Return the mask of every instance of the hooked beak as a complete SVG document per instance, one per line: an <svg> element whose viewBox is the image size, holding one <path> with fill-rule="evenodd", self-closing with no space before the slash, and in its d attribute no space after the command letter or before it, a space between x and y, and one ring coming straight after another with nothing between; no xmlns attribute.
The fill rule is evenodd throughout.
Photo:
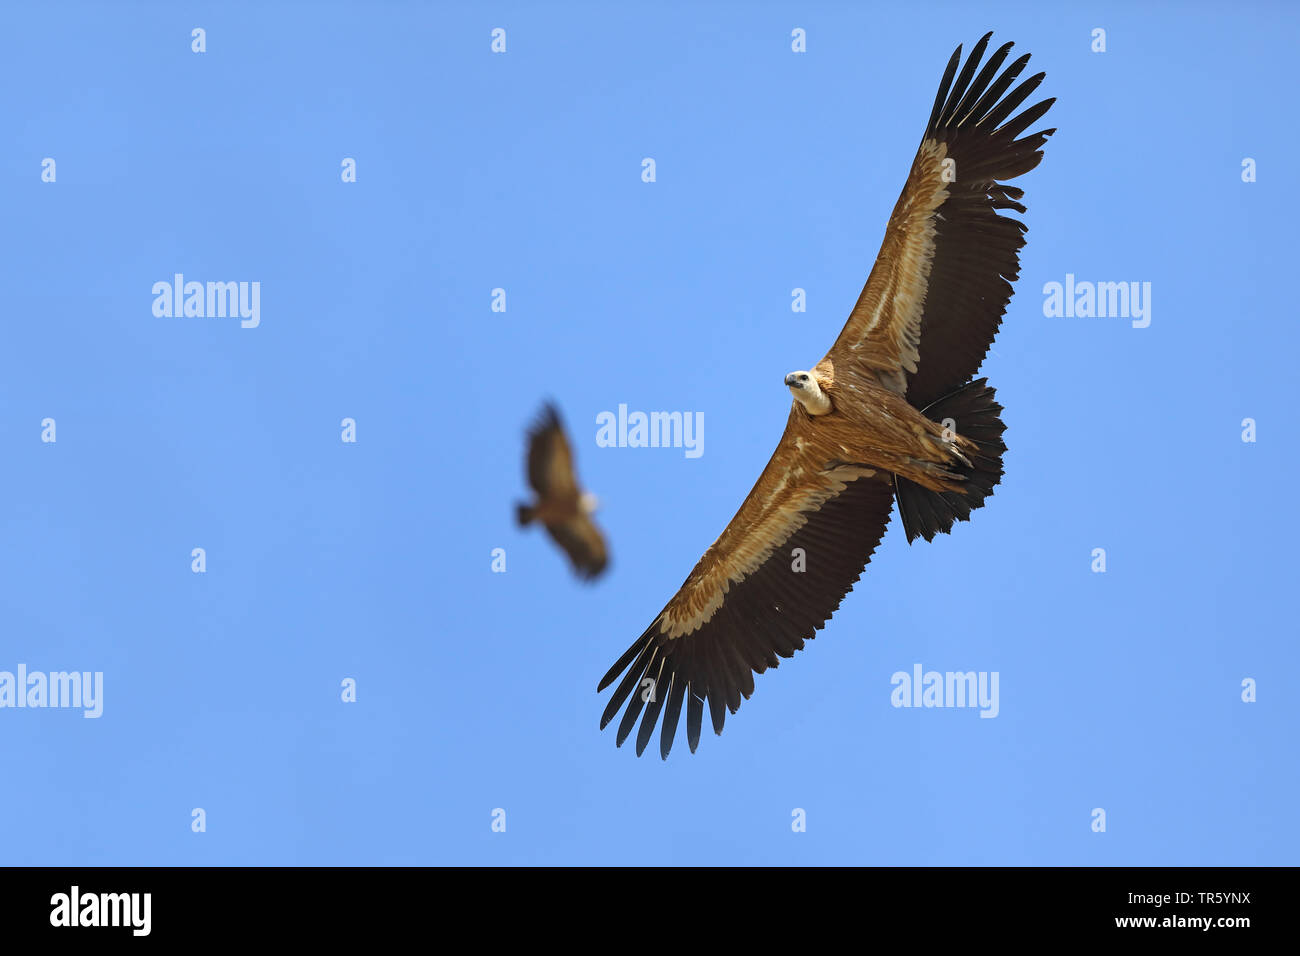
<svg viewBox="0 0 1300 956"><path fill-rule="evenodd" d="M794 374L792 373L786 376L784 380L784 384L789 387L800 388L804 387L799 382Z"/></svg>

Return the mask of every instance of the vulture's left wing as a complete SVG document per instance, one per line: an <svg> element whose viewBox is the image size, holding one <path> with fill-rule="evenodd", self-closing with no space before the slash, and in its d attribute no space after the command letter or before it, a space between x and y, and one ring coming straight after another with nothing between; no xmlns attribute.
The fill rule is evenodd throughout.
<svg viewBox="0 0 1300 956"><path fill-rule="evenodd" d="M1019 273L1019 254L1026 227L1016 218L998 214L998 209L1024 213L1023 190L1004 183L1037 167L1051 129L1020 137L1023 132L1045 114L1055 99L1044 100L1011 116L1044 79L1040 72L1006 93L1030 59L1027 53L998 74L1013 44L1000 46L975 75L992 33L979 40L958 75L960 45L947 65L921 145L892 214L875 264L845 327L827 356L833 363L856 362L876 370L884 381L920 409L967 382L976 373L997 331Z"/></svg>
<svg viewBox="0 0 1300 956"><path fill-rule="evenodd" d="M884 532L892 508L893 490L886 474L861 467L817 462L803 452L798 433L806 416L794 402L785 434L760 478L737 513L660 614L599 682L599 692L623 675L601 719L603 729L628 702L616 736L620 747L641 715L635 751L642 754L662 714L661 755L666 759L685 703L689 749L698 747L706 699L715 732L721 733L727 709L734 713L754 689L753 677L799 650L825 623L860 576Z"/></svg>

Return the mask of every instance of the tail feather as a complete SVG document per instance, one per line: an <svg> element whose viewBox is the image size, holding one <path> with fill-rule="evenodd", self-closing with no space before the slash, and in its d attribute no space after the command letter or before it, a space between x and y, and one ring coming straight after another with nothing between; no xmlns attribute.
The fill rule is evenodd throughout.
<svg viewBox="0 0 1300 956"><path fill-rule="evenodd" d="M936 534L949 532L955 522L968 520L972 511L982 506L1003 475L1002 457L1007 448L1001 438L1006 427L1000 419L1002 408L995 400L995 390L981 377L937 400L921 411L934 421L953 420L955 433L977 445L974 453L967 452L971 467L955 466L962 473L964 493L956 491L932 491L896 474L894 478L899 510L909 544L919 536L931 541Z"/></svg>

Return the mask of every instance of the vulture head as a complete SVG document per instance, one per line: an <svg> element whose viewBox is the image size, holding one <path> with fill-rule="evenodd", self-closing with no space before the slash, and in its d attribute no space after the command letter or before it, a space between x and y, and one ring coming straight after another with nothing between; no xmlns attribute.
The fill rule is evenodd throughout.
<svg viewBox="0 0 1300 956"><path fill-rule="evenodd" d="M792 372L785 376L784 382L794 397L810 415L821 415L831 411L831 400L822 388L815 374L801 370Z"/></svg>

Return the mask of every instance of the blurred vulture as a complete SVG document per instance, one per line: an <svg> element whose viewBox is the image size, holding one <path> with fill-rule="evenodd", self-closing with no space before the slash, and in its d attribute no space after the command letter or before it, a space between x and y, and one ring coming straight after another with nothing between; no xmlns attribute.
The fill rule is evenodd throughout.
<svg viewBox="0 0 1300 956"><path fill-rule="evenodd" d="M548 403L528 435L527 480L538 497L532 505L517 505L517 520L521 527L536 521L543 525L551 537L567 554L578 577L590 580L599 576L607 567L607 552L603 536L590 518L598 506L595 497L581 489L577 483L572 452L556 409Z"/></svg>
<svg viewBox="0 0 1300 956"><path fill-rule="evenodd" d="M1008 212L1025 213L1022 189L1005 184L1037 167L1050 130L1022 135L1050 109L1051 98L1015 112L1043 80L1042 72L1011 89L1030 56L1022 56L1002 70L1012 44L1004 44L980 67L991 33L980 40L963 66L959 46L946 67L925 131L868 280L837 340L819 364L784 376L793 398L784 434L762 474L736 514L661 612L599 682L602 691L621 677L601 719L603 729L627 703L615 740L621 746L641 716L635 752L642 753L662 716L660 754L667 758L684 705L690 750L698 744L706 701L716 734L754 689L754 676L792 655L823 626L858 579L885 531L895 499L908 542L946 532L985 502L1002 475L1002 411L985 379L972 380L1001 323L1017 276L1025 226ZM953 621L978 609L950 609Z"/></svg>

